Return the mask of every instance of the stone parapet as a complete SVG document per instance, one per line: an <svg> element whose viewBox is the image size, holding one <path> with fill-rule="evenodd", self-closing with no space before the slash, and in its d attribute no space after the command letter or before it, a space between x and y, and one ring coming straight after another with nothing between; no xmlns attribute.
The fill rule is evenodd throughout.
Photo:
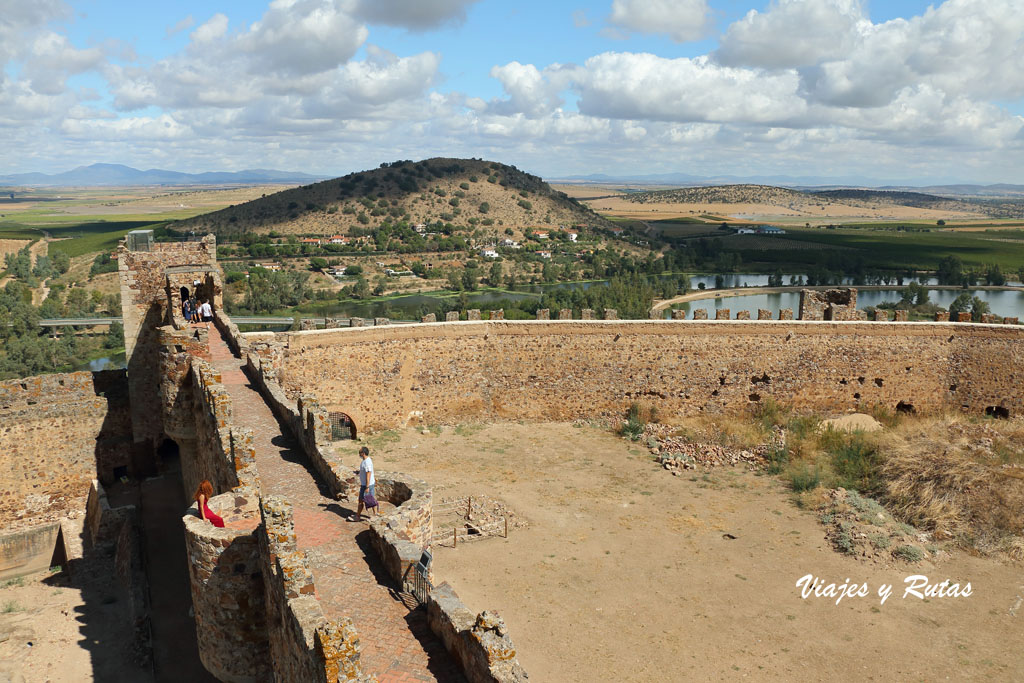
<svg viewBox="0 0 1024 683"><path fill-rule="evenodd" d="M400 587L410 580L412 568L420 558L423 550L431 544L433 530L432 515L432 495L429 486L423 481L401 474L377 473L376 493L379 499L390 503L396 507L385 515L371 518L370 526L371 542L390 576Z"/></svg>
<svg viewBox="0 0 1024 683"><path fill-rule="evenodd" d="M529 678L518 661L516 650L503 620L495 612L485 611L477 615L468 609L448 583L442 583L430 592L427 603L427 617L430 628L441 640L446 648L461 665L469 683L525 683Z"/></svg>
<svg viewBox="0 0 1024 683"><path fill-rule="evenodd" d="M717 320L729 320L731 311L728 309L722 308L724 309L717 309L715 313L716 313L715 318Z"/></svg>
<svg viewBox="0 0 1024 683"><path fill-rule="evenodd" d="M263 574L264 562L254 530L260 522L256 499L240 497L231 492L212 497L208 503L212 511L224 518L227 527L219 528L200 518L194 504L183 518L192 596L200 658L205 668L222 681L259 683L273 678L273 664L270 657Z"/></svg>
<svg viewBox="0 0 1024 683"><path fill-rule="evenodd" d="M350 619L344 618L336 622L328 621L317 599L313 575L308 565L304 552L297 548L291 505L280 496L266 496L260 503L261 526L256 532L263 561L261 565L268 622L276 626L268 631L269 658L272 662L274 680L331 683L338 681L368 681L373 679L361 671L359 637Z"/></svg>
<svg viewBox="0 0 1024 683"><path fill-rule="evenodd" d="M708 313L706 309L700 308L693 311L692 320L708 320Z"/></svg>

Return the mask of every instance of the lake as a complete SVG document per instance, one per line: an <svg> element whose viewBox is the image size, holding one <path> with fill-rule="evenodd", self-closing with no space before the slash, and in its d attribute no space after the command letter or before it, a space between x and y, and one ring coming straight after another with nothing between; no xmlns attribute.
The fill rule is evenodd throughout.
<svg viewBox="0 0 1024 683"><path fill-rule="evenodd" d="M680 310L686 310L690 319L694 310L703 309L707 311L709 318L714 319L716 310L726 308L730 310L730 317L734 318L737 311L750 311L751 317L756 319L758 308L772 311L773 317L777 319L779 310L789 308L797 315L799 310L799 292L774 294L741 295L688 302L675 306ZM992 313L1004 317L1017 317L1024 318L1024 291L1005 291L965 290L989 304ZM897 302L901 299L900 289L886 290L858 291L858 308L865 308L887 302ZM929 290L930 301L946 309L964 290Z"/></svg>

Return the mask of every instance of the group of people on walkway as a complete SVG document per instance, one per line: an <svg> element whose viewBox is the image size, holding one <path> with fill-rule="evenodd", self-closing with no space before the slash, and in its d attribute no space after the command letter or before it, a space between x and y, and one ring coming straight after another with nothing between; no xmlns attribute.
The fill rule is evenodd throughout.
<svg viewBox="0 0 1024 683"><path fill-rule="evenodd" d="M194 296L182 301L182 314L186 321L190 323L210 323L213 319L213 312L209 300L205 300L201 302Z"/></svg>
<svg viewBox="0 0 1024 683"><path fill-rule="evenodd" d="M372 509L375 515L379 514L379 503L376 499L375 486L376 482L372 460L369 456L369 449L365 445L358 450L361 461L359 468L355 473L358 477L360 486L356 514L349 517L349 521L361 521L364 506L368 513ZM203 480L199 485L194 495L200 518L210 522L213 526L221 528L225 527L223 519L210 509L208 503L213 494L213 488L210 480Z"/></svg>

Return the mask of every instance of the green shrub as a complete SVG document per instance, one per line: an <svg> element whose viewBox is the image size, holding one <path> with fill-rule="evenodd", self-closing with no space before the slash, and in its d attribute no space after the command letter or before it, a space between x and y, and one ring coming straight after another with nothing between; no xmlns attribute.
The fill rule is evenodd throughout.
<svg viewBox="0 0 1024 683"><path fill-rule="evenodd" d="M765 471L769 474L781 474L789 463L789 453L785 446L778 446L768 450L766 454L767 466Z"/></svg>
<svg viewBox="0 0 1024 683"><path fill-rule="evenodd" d="M817 465L811 466L803 462L791 464L786 470L785 475L789 482L793 491L798 493L816 488L821 484L822 478L822 474L821 470Z"/></svg>
<svg viewBox="0 0 1024 683"><path fill-rule="evenodd" d="M844 433L831 428L822 433L820 442L824 450L829 454L831 467L837 476L836 485L845 488L863 492L877 491L881 488L879 478L879 470L881 458L877 445L866 435L862 432Z"/></svg>
<svg viewBox="0 0 1024 683"><path fill-rule="evenodd" d="M891 539L885 534L873 534L869 535L869 539L874 547L877 549L885 549L890 547L891 543Z"/></svg>
<svg viewBox="0 0 1024 683"><path fill-rule="evenodd" d="M925 554L923 550L915 546L908 545L904 545L899 547L894 551L894 555L899 558L911 562L917 562L924 559Z"/></svg>
<svg viewBox="0 0 1024 683"><path fill-rule="evenodd" d="M640 405L637 403L632 403L627 414L627 419L620 429L620 435L628 438L633 441L638 440L643 431L645 424L642 419Z"/></svg>

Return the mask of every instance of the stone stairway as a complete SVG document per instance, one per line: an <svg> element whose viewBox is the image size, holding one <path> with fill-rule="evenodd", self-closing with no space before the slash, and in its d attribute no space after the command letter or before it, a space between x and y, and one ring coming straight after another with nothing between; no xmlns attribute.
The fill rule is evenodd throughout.
<svg viewBox="0 0 1024 683"><path fill-rule="evenodd" d="M364 671L376 674L380 683L392 681L465 681L460 669L428 627L424 610L410 610L390 582L369 542L366 522L347 522L353 510L327 496L327 489L309 465L300 446L277 421L269 407L244 373L242 360L232 354L227 342L212 328L209 341L212 366L221 373L223 385L232 397L234 424L253 431L257 467L263 493L283 496L291 503L298 545L306 554L315 578L317 596L328 619L350 616L360 636L362 650L361 663Z"/></svg>

